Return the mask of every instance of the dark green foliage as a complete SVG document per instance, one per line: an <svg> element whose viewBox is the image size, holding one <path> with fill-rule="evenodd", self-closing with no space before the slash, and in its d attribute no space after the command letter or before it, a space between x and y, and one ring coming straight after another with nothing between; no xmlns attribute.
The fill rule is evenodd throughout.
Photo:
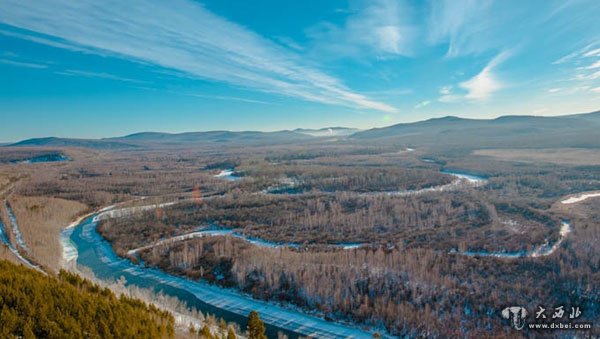
<svg viewBox="0 0 600 339"><path fill-rule="evenodd" d="M200 331L200 334L201 338L206 339L210 339L214 338L212 334L208 325L206 324L205 324Z"/></svg>
<svg viewBox="0 0 600 339"><path fill-rule="evenodd" d="M248 333L248 339L266 339L264 323L260 319L259 314L255 311L251 311L248 317L248 323L247 327Z"/></svg>
<svg viewBox="0 0 600 339"><path fill-rule="evenodd" d="M228 330L227 335L227 339L236 339L237 337L235 333L235 332L232 327L229 327Z"/></svg>
<svg viewBox="0 0 600 339"><path fill-rule="evenodd" d="M71 273L61 271L58 277L45 276L35 271L0 260L0 337L5 338L14 336L28 338L151 338L174 337L174 319L168 312L160 310L139 300L123 296L118 298L109 290L94 284Z"/></svg>

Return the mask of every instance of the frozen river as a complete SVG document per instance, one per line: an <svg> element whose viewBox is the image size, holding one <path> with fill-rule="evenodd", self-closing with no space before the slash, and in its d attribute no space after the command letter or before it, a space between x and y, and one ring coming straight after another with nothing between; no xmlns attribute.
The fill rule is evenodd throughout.
<svg viewBox="0 0 600 339"><path fill-rule="evenodd" d="M270 303L254 299L235 290L222 288L199 281L194 281L169 274L159 270L135 264L128 260L117 256L108 242L96 232L97 219L94 215L87 218L77 225L63 230L61 239L64 249L64 259L67 266L74 263L89 268L98 279L116 280L123 276L126 280L128 285L134 285L143 288L150 288L158 292L177 297L203 312L214 314L227 320L245 324L247 315L252 310L257 310L267 326L267 336L276 338L278 330L293 338L300 336L311 336L317 338L371 338L371 334L356 328L337 323L327 321L318 317Z"/></svg>
<svg viewBox="0 0 600 339"><path fill-rule="evenodd" d="M267 326L268 337L277 337L277 332L281 331L291 337L310 336L317 338L372 338L370 333L354 327L328 321L301 311L254 299L236 290L220 288L202 281L193 281L189 279L169 274L160 270L139 265L116 255L109 243L96 232L97 221L106 218L117 218L159 207L167 207L177 202L154 205L132 207L116 209L113 205L71 227L67 228L61 233L61 242L63 246L63 260L66 267L75 264L89 268L98 279L115 280L124 277L129 285L152 289L176 297L203 312L214 314L227 320L245 324L247 314L253 310L257 310ZM240 238L257 246L270 247L299 247L294 243L276 243L249 237L231 230L205 229L167 239L130 251L131 255L140 250L168 242L173 242L198 237L226 235ZM473 187L486 183L485 178L457 172L444 172L457 178L451 185L455 187L463 183ZM240 179L233 170L224 170L214 176L221 179L232 181ZM353 249L363 245L360 243L342 243L330 245L345 249ZM449 186L427 188L426 191L444 191Z"/></svg>

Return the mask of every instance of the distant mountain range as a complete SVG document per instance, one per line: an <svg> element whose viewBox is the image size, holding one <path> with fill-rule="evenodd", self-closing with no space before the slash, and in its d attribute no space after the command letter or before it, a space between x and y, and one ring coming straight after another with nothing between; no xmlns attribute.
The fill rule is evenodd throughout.
<svg viewBox="0 0 600 339"><path fill-rule="evenodd" d="M206 132L191 132L174 134L153 132L143 132L115 138L103 139L105 141L128 143L168 143L177 144L186 143L188 144L209 142L214 143L232 143L241 142L246 143L281 142L287 142L311 139L311 138L303 134L290 131L260 132L256 131L243 131L239 132L225 131L208 131Z"/></svg>
<svg viewBox="0 0 600 339"><path fill-rule="evenodd" d="M76 147L102 149L112 149L135 148L140 147L137 145L111 141L105 139L83 139L67 138L45 137L43 138L38 138L28 139L11 144L6 146L13 147L34 147L38 146L49 147Z"/></svg>
<svg viewBox="0 0 600 339"><path fill-rule="evenodd" d="M193 146L197 144L215 143L230 144L258 145L267 144L284 144L315 139L313 137L305 134L292 131L261 132L251 131L236 132L228 131L209 131L207 132L192 132L172 134L171 133L149 132L145 132L137 133L121 137L97 139L83 139L61 138L52 137L28 139L7 146L30 146L75 147L80 147L100 149L122 149L146 147Z"/></svg>
<svg viewBox="0 0 600 339"><path fill-rule="evenodd" d="M41 146L64 147L81 147L101 149L127 149L145 147L167 147L190 146L205 144L256 145L289 144L333 137L345 139L350 142L389 143L424 147L433 146L451 149L499 148L600 147L600 111L597 112L550 117L534 116L504 116L494 119L469 119L450 116L412 123L405 123L362 131L353 128L333 127L318 129L296 129L292 131L261 132L253 131L244 131L240 132L224 131L192 132L175 134L155 132L142 132L121 137L98 139L79 139L48 137L24 140L7 146Z"/></svg>
<svg viewBox="0 0 600 339"><path fill-rule="evenodd" d="M600 111L597 112L550 117L534 116L504 116L494 119L468 119L450 116L413 123L396 124L388 127L372 129L355 133L349 137L351 140L375 143L399 143L418 146L435 146L445 148L529 148L556 147L600 147Z"/></svg>

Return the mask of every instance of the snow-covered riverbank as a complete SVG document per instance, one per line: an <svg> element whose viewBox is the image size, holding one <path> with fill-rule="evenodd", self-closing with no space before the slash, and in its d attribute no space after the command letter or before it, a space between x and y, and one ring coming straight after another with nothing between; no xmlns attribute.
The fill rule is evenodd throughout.
<svg viewBox="0 0 600 339"><path fill-rule="evenodd" d="M465 180L471 184L477 186L483 185L483 184L487 183L487 179L484 177L472 174L470 174L462 172L449 170L442 170L441 173L451 175L459 179L460 180Z"/></svg>
<svg viewBox="0 0 600 339"><path fill-rule="evenodd" d="M256 246L269 248L292 247L296 248L300 246L299 244L291 243L277 243L255 238L248 237L231 229L226 229L208 228L180 235L165 239L160 240L151 244L127 251L129 255L134 255L140 251L158 246L176 243L185 240L199 238L221 236L229 236L246 241Z"/></svg>
<svg viewBox="0 0 600 339"><path fill-rule="evenodd" d="M18 246L24 250L26 252L30 251L29 250L23 238L18 226L17 220L12 210L9 206L7 202L5 202L5 208L8 214L9 218L12 228L13 235L14 235Z"/></svg>
<svg viewBox="0 0 600 339"><path fill-rule="evenodd" d="M441 171L441 173L447 174L456 177L451 183L414 190L387 191L381 192L374 192L360 193L359 196L404 196L417 195L434 192L441 192L454 190L467 187L477 187L485 185L487 182L486 178L474 175L451 171Z"/></svg>
<svg viewBox="0 0 600 339"><path fill-rule="evenodd" d="M362 330L337 323L329 322L317 317L270 303L254 299L234 290L221 288L199 281L194 281L165 273L159 270L133 264L129 260L118 257L112 250L109 243L104 240L96 231L97 217L93 216L86 219L76 226L64 229L61 236L61 242L65 248L63 261L72 264L76 263L87 267L100 278L109 279L118 279L122 276L131 284L138 285L143 288L151 286L165 293L172 293L192 296L201 305L210 305L209 310L219 309L244 317L252 310L258 311L265 323L283 329L302 335L323 338L371 338L371 334Z"/></svg>
<svg viewBox="0 0 600 339"><path fill-rule="evenodd" d="M558 240L552 243L547 240L544 244L537 246L531 250L527 251L526 250L513 252L499 252L477 251L467 251L461 252L454 250L450 253L465 255L469 256L488 257L506 258L510 259L519 258L534 258L547 256L553 254L565 240L572 231L572 225L567 221L562 221ZM600 197L600 192L586 192L584 193L576 194L558 201L564 205L571 205L579 203L592 198Z"/></svg>
<svg viewBox="0 0 600 339"><path fill-rule="evenodd" d="M584 193L570 197L561 201L562 204L573 204L581 202L591 198L600 197L600 192L595 192L591 193Z"/></svg>
<svg viewBox="0 0 600 339"><path fill-rule="evenodd" d="M26 258L21 255L17 249L9 240L7 232L3 223L0 220L0 241L14 254L17 259L27 266L40 272L45 274L45 272L39 267Z"/></svg>
<svg viewBox="0 0 600 339"><path fill-rule="evenodd" d="M288 242L275 242L247 236L235 230L212 227L164 239L162 239L151 244L139 247L128 251L128 255L134 255L138 252L158 246L172 244L189 239L222 236L229 236L243 240L255 246L267 248L300 248L304 245L298 243ZM362 243L339 243L337 244L318 244L326 247L347 250L356 249L365 245Z"/></svg>
<svg viewBox="0 0 600 339"><path fill-rule="evenodd" d="M129 216L138 213L154 210L158 208L162 208L174 205L182 201L174 201L170 202L154 204L121 208L115 209L110 208L98 213L95 217L97 222L99 220L104 220L114 218L119 218Z"/></svg>
<svg viewBox="0 0 600 339"><path fill-rule="evenodd" d="M567 222L563 220L561 227L558 240L552 243L548 240L543 244L539 245L528 251L526 250L510 252L504 252L496 251L498 252L480 251L465 251L461 252L454 250L449 253L477 257L492 257L509 259L524 258L536 258L551 255L557 250L570 233L572 229L571 225Z"/></svg>

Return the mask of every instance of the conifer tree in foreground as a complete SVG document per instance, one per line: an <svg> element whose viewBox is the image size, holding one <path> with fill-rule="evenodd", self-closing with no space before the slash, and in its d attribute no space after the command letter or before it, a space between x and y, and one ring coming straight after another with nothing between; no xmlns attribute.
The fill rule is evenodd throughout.
<svg viewBox="0 0 600 339"><path fill-rule="evenodd" d="M209 327L208 324L205 323L203 327L201 328L200 333L201 338L206 339L213 339L213 336Z"/></svg>
<svg viewBox="0 0 600 339"><path fill-rule="evenodd" d="M229 327L228 330L227 335L227 339L236 339L237 337L232 327Z"/></svg>
<svg viewBox="0 0 600 339"><path fill-rule="evenodd" d="M248 339L266 339L265 330L265 326L262 320L260 320L259 315L256 311L251 311L248 317L248 324L247 328L248 332Z"/></svg>

